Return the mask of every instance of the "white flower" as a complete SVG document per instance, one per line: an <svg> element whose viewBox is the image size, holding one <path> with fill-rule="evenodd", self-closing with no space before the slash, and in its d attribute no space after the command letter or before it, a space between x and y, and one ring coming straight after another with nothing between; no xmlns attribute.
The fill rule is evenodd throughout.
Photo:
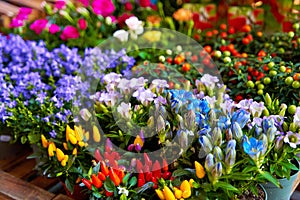
<svg viewBox="0 0 300 200"><path fill-rule="evenodd" d="M253 117L260 117L262 113L265 108L264 103L262 102L259 103L254 101L254 102L251 103L250 107L250 111Z"/></svg>
<svg viewBox="0 0 300 200"><path fill-rule="evenodd" d="M130 110L131 112L131 104L129 103L127 104L123 102L117 107L117 112L120 113L121 116L125 118L130 119L131 117Z"/></svg>
<svg viewBox="0 0 300 200"><path fill-rule="evenodd" d="M143 22L138 19L137 17L133 16L124 21L127 25L129 29L129 31L127 32L129 32L132 39L137 39L137 36L143 33L144 29L143 26Z"/></svg>
<svg viewBox="0 0 300 200"><path fill-rule="evenodd" d="M168 49L167 51L166 49L166 54L171 55L172 55L172 50Z"/></svg>
<svg viewBox="0 0 300 200"><path fill-rule="evenodd" d="M117 30L117 31L113 33L113 37L117 38L118 39L122 42L124 42L128 41L128 39L129 33L127 31L123 30Z"/></svg>
<svg viewBox="0 0 300 200"><path fill-rule="evenodd" d="M117 187L119 191L118 190L118 194L125 194L126 198L128 195L129 191L125 188L119 186Z"/></svg>
<svg viewBox="0 0 300 200"><path fill-rule="evenodd" d="M293 122L296 126L296 127L300 127L300 107L297 107L296 109L296 113L295 111Z"/></svg>
<svg viewBox="0 0 300 200"><path fill-rule="evenodd" d="M105 20L106 24L111 25L112 23L112 18L109 16L105 18Z"/></svg>
<svg viewBox="0 0 300 200"><path fill-rule="evenodd" d="M159 57L159 61L164 62L165 61L165 57L162 55L160 56Z"/></svg>
<svg viewBox="0 0 300 200"><path fill-rule="evenodd" d="M140 29L142 26L142 21L140 21L137 17L133 16L125 20L125 22L129 29L133 31L140 30Z"/></svg>

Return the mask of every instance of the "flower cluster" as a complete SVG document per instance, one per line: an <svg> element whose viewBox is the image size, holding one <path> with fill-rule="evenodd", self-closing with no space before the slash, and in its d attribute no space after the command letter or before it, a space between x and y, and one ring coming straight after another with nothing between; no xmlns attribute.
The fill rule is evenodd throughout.
<svg viewBox="0 0 300 200"><path fill-rule="evenodd" d="M30 143L36 143L39 139L41 133L45 134L49 134L54 138L65 129L65 124L71 121L71 115L72 103L76 94L82 87L82 79L76 75L80 67L88 60L96 57L100 58L97 63L99 67L85 65L86 69L97 70L102 67L104 74L106 68L113 70L117 68L121 71L125 70L130 70L134 63L134 59L126 55L124 50L119 52L110 51L110 52L93 51L92 49L86 49L85 55L81 56L77 49L71 49L63 45L59 48L49 51L43 42L24 41L20 36L9 35L0 37L1 47L0 51L1 57L0 82L1 86L0 95L0 114L1 124L12 128L14 133L13 141L20 139L24 144L28 139Z"/></svg>

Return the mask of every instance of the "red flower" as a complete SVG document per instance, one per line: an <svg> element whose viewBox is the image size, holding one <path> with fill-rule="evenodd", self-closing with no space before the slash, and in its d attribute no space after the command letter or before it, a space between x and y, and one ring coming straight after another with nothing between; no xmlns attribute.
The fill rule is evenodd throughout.
<svg viewBox="0 0 300 200"><path fill-rule="evenodd" d="M78 25L81 30L85 30L87 27L87 23L85 19L82 18L78 20Z"/></svg>
<svg viewBox="0 0 300 200"><path fill-rule="evenodd" d="M194 22L194 27L195 29L199 29L203 30L208 29L213 27L211 23L207 22L204 22L200 21L200 17L198 13L194 13L192 18Z"/></svg>
<svg viewBox="0 0 300 200"><path fill-rule="evenodd" d="M126 19L130 18L130 17L135 15L132 14L125 13L123 14L122 15L118 17L118 25L122 28L125 24Z"/></svg>
<svg viewBox="0 0 300 200"><path fill-rule="evenodd" d="M76 39L80 36L78 31L77 28L74 27L70 25L68 25L68 27L67 25L60 36L61 39L64 40L72 39Z"/></svg>
<svg viewBox="0 0 300 200"><path fill-rule="evenodd" d="M151 1L149 0L140 0L139 2L141 7L150 7L151 5Z"/></svg>
<svg viewBox="0 0 300 200"><path fill-rule="evenodd" d="M130 2L126 2L124 6L126 11L131 11L133 8L132 4Z"/></svg>
<svg viewBox="0 0 300 200"><path fill-rule="evenodd" d="M282 24L282 31L285 32L294 31L293 28L293 23L289 21L284 21Z"/></svg>
<svg viewBox="0 0 300 200"><path fill-rule="evenodd" d="M35 33L39 35L40 33L41 35L41 32L45 29L48 22L48 20L46 19L39 19L35 21L30 25L30 29L34 31Z"/></svg>

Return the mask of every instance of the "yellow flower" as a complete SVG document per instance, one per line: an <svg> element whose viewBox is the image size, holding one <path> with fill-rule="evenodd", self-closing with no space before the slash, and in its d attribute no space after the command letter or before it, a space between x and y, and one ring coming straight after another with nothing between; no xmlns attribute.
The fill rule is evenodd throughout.
<svg viewBox="0 0 300 200"><path fill-rule="evenodd" d="M176 199L173 193L170 188L169 188L166 186L164 186L163 192L166 200L176 200Z"/></svg>
<svg viewBox="0 0 300 200"><path fill-rule="evenodd" d="M179 199L182 197L182 191L179 189L175 187L174 188L174 193L176 198Z"/></svg>
<svg viewBox="0 0 300 200"><path fill-rule="evenodd" d="M93 138L95 142L100 142L101 138L101 137L98 127L95 125L93 125Z"/></svg>
<svg viewBox="0 0 300 200"><path fill-rule="evenodd" d="M205 176L205 171L203 167L199 162L195 161L196 176L201 179Z"/></svg>
<svg viewBox="0 0 300 200"><path fill-rule="evenodd" d="M137 135L134 141L134 146L136 146L138 144L141 146L139 147L143 147L144 142L143 141L139 135Z"/></svg>
<svg viewBox="0 0 300 200"><path fill-rule="evenodd" d="M180 188L181 192L182 190L182 197L185 198L189 198L191 195L191 188L190 183L186 180L185 180L181 183Z"/></svg>
<svg viewBox="0 0 300 200"><path fill-rule="evenodd" d="M56 149L56 147L54 143L52 142L50 142L48 148L48 153L49 157L53 157L54 156L54 152Z"/></svg>
<svg viewBox="0 0 300 200"><path fill-rule="evenodd" d="M71 126L67 125L66 132L66 140L68 143L69 139L69 135L74 135L74 130L69 127Z"/></svg>
<svg viewBox="0 0 300 200"><path fill-rule="evenodd" d="M69 134L69 136L68 136L70 141L73 145L77 144L77 140L75 136L73 134Z"/></svg>
<svg viewBox="0 0 300 200"><path fill-rule="evenodd" d="M72 155L77 155L77 148L74 148L72 152Z"/></svg>
<svg viewBox="0 0 300 200"><path fill-rule="evenodd" d="M88 141L90 136L89 132L86 132L84 133L85 141Z"/></svg>
<svg viewBox="0 0 300 200"><path fill-rule="evenodd" d="M65 157L64 153L62 151L62 149L61 151L58 147L56 150L56 155L59 162L61 162Z"/></svg>
<svg viewBox="0 0 300 200"><path fill-rule="evenodd" d="M147 31L143 36L145 39L151 42L155 42L159 41L161 36L161 32L159 31Z"/></svg>
<svg viewBox="0 0 300 200"><path fill-rule="evenodd" d="M65 150L68 150L68 146L67 143L64 142L63 145Z"/></svg>
<svg viewBox="0 0 300 200"><path fill-rule="evenodd" d="M192 189L193 187L193 183L195 182L194 179L190 179L189 182L189 183L191 187Z"/></svg>
<svg viewBox="0 0 300 200"><path fill-rule="evenodd" d="M75 136L78 141L82 141L83 137L83 130L81 126L77 127L78 126L74 126L75 132Z"/></svg>
<svg viewBox="0 0 300 200"><path fill-rule="evenodd" d="M66 160L62 160L61 163L61 164L64 168L66 165Z"/></svg>
<svg viewBox="0 0 300 200"><path fill-rule="evenodd" d="M47 148L49 144L45 136L42 134L41 136L42 146L45 148Z"/></svg>
<svg viewBox="0 0 300 200"><path fill-rule="evenodd" d="M164 195L162 191L158 189L155 190L155 191L160 200L165 200L165 199Z"/></svg>

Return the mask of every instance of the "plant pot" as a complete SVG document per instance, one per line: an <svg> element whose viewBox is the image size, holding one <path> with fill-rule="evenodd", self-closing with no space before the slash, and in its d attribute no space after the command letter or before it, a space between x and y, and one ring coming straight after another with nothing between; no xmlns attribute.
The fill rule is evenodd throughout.
<svg viewBox="0 0 300 200"><path fill-rule="evenodd" d="M89 199L89 195L84 190L84 188L79 186L79 184L74 185L74 190L72 194L67 188L64 182L61 182L65 191L67 196L75 200L85 200Z"/></svg>
<svg viewBox="0 0 300 200"><path fill-rule="evenodd" d="M291 194L293 189L294 183L296 180L300 171L299 170L297 171L292 171L292 176L291 174L289 181L287 178L279 179L280 184L284 187L283 188L279 188L277 187L273 184L269 182L260 185L262 185L263 186L267 193L269 199L274 200L272 199L281 200L286 200L290 199ZM299 162L296 160L291 162L294 164L299 168Z"/></svg>
<svg viewBox="0 0 300 200"><path fill-rule="evenodd" d="M267 192L266 192L265 188L261 185L259 183L258 188L259 186L258 191L258 196L256 196L251 192L250 191L247 193L245 193L237 198L240 200L267 200L268 198ZM263 197L264 195L264 199Z"/></svg>
<svg viewBox="0 0 300 200"><path fill-rule="evenodd" d="M28 147L19 143L15 143L11 144L10 141L11 137L10 135L1 133L0 136L0 160L14 159L23 154L24 154L25 150L29 148Z"/></svg>

